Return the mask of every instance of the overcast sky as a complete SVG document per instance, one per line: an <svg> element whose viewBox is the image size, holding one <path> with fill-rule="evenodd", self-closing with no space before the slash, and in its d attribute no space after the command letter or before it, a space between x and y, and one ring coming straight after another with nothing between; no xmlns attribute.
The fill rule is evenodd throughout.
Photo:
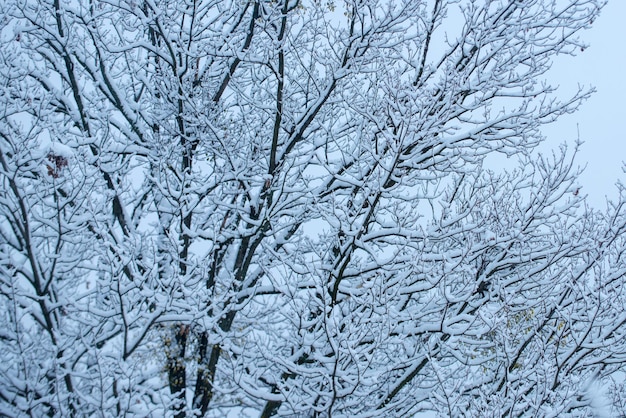
<svg viewBox="0 0 626 418"><path fill-rule="evenodd" d="M580 34L582 38L590 47L575 57L565 56L556 60L549 76L552 83L560 86L561 98L577 89L578 84L595 86L597 91L581 108L577 113L564 117L555 124L546 128L544 132L548 137L549 145L557 146L563 142L574 143L579 131L584 144L577 162L582 165L587 163L587 167L581 179L582 191L589 195L590 201L596 207L604 206L605 196L614 199L617 195L615 184L618 179L626 184L626 175L622 170L622 161L626 161L626 68L626 0L609 0L609 4L604 8L600 17L594 24L593 28Z"/></svg>

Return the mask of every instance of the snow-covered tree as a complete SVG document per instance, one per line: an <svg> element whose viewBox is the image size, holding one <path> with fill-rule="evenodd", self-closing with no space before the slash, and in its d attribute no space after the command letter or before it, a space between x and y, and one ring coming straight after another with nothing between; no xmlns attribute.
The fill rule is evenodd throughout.
<svg viewBox="0 0 626 418"><path fill-rule="evenodd" d="M598 16L602 0L5 0L0 6L0 412L8 416L273 416L405 417L427 409L451 416L589 416L626 360L625 209L622 197L604 212L589 209L577 187L576 145L542 157L533 151L541 141L540 126L576 109L591 92L585 89L564 100L543 79L555 54L573 54L584 46L577 36ZM484 169L485 157L498 154L512 163L501 174ZM617 380L612 398L615 412L624 405Z"/></svg>

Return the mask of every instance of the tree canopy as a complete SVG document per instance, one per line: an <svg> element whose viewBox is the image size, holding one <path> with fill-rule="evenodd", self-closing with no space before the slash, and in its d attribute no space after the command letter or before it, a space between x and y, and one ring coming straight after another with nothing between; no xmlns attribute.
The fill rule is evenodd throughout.
<svg viewBox="0 0 626 418"><path fill-rule="evenodd" d="M555 55L581 51L581 31L591 25L605 2L596 0L5 0L0 6L0 413L8 416L208 416L405 417L431 410L445 416L591 416L600 409L624 415L626 403L620 383L626 354L625 217L623 196L602 211L588 207L577 183L576 143L544 157L533 151L542 140L541 126L577 109L591 89L563 98L543 79ZM500 154L508 169L489 171L484 158Z"/></svg>

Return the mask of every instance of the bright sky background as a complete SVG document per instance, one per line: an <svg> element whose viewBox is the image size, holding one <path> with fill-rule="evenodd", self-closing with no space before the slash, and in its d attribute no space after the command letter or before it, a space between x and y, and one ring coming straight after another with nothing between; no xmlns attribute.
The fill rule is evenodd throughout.
<svg viewBox="0 0 626 418"><path fill-rule="evenodd" d="M615 183L619 180L626 184L626 174L622 172L623 163L626 159L626 0L610 0L591 29L582 33L581 38L590 46L575 57L564 56L556 60L549 75L551 83L560 85L559 94L561 98L576 90L578 84L596 87L597 91L576 113L562 117L558 122L545 128L544 132L548 139L548 145L555 149L562 142L574 143L579 133L584 143L578 158L578 163L587 167L581 179L582 193L588 194L590 203L597 208L605 208L605 197L615 200L617 194Z"/></svg>

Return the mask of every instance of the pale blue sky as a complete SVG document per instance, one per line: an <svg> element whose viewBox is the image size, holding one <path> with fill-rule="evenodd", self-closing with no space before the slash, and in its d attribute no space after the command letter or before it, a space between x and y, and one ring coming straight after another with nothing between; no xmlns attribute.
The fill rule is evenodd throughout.
<svg viewBox="0 0 626 418"><path fill-rule="evenodd" d="M548 145L554 147L565 141L573 144L579 131L584 144L578 159L579 164L587 163L587 168L581 179L582 191L589 195L590 201L595 207L604 206L604 197L615 198L617 194L614 184L619 179L626 184L626 175L622 170L622 161L626 161L626 69L626 0L610 0L591 29L581 34L582 39L591 46L574 57L565 56L557 59L549 75L551 83L560 85L560 91L564 94L574 92L579 83L586 86L593 85L598 91L581 108L577 113L564 117L555 124L546 128L544 132L548 137Z"/></svg>

